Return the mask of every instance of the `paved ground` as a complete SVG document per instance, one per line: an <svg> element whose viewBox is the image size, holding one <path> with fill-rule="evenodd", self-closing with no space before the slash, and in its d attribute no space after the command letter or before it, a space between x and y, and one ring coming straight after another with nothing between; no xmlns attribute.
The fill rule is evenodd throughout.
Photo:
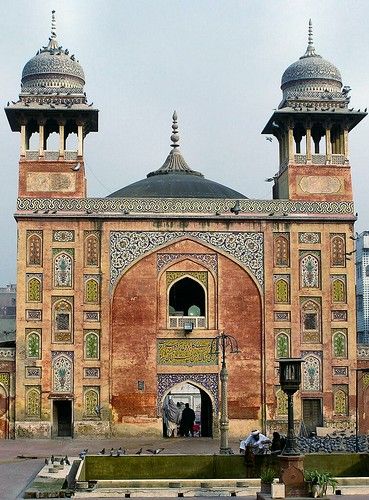
<svg viewBox="0 0 369 500"><path fill-rule="evenodd" d="M165 447L164 454L210 454L219 452L219 441L211 438L184 438L162 439L144 437L142 438L124 438L104 440L100 439L72 439L38 440L3 440L0 444L0 500L13 500L22 497L22 493L37 474L44 464L44 459L52 454L56 456L77 456L82 449L89 448L89 453L96 454L103 448L107 450L121 446L127 449L127 453L134 453L142 447L145 454L147 449ZM369 500L369 490L368 494L351 496L345 495L338 496L330 494L329 499ZM230 440L230 445L234 451L238 453L239 440ZM207 496L206 498L220 498ZM246 499L251 497L237 497ZM89 498L99 498L92 496Z"/></svg>

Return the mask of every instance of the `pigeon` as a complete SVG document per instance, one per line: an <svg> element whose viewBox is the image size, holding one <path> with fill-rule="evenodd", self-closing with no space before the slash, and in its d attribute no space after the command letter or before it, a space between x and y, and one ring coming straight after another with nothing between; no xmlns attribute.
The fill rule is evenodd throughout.
<svg viewBox="0 0 369 500"><path fill-rule="evenodd" d="M49 465L49 459L47 458L45 458L45 465Z"/></svg>
<svg viewBox="0 0 369 500"><path fill-rule="evenodd" d="M117 453L116 457L117 456L125 455L126 451L126 449L122 449L122 447L120 447L117 449Z"/></svg>
<svg viewBox="0 0 369 500"><path fill-rule="evenodd" d="M86 454L84 451L83 451L79 453L79 458L82 460L85 458Z"/></svg>
<svg viewBox="0 0 369 500"><path fill-rule="evenodd" d="M142 446L135 454L137 455L141 455L143 450Z"/></svg>
<svg viewBox="0 0 369 500"><path fill-rule="evenodd" d="M105 455L106 452L105 447L98 453L101 455Z"/></svg>
<svg viewBox="0 0 369 500"><path fill-rule="evenodd" d="M70 462L67 455L64 457L64 461L66 465L70 465Z"/></svg>
<svg viewBox="0 0 369 500"><path fill-rule="evenodd" d="M71 170L75 171L79 171L81 167L81 165L79 161L75 166L71 167Z"/></svg>
<svg viewBox="0 0 369 500"><path fill-rule="evenodd" d="M165 448L160 448L156 449L147 449L146 451L153 454L157 454L161 453L164 449Z"/></svg>
<svg viewBox="0 0 369 500"><path fill-rule="evenodd" d="M269 136L265 138L267 141L272 142L273 140L273 138Z"/></svg>
<svg viewBox="0 0 369 500"><path fill-rule="evenodd" d="M55 461L55 459L54 454L53 456L52 454L50 460L53 465Z"/></svg>
<svg viewBox="0 0 369 500"><path fill-rule="evenodd" d="M110 451L110 456L113 456L114 452L114 450L112 447Z"/></svg>
<svg viewBox="0 0 369 500"><path fill-rule="evenodd" d="M64 459L63 456L60 460L60 465L64 465Z"/></svg>

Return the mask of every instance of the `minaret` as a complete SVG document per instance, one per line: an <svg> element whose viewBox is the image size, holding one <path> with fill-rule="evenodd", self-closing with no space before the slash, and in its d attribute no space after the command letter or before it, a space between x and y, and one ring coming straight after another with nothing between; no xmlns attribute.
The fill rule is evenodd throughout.
<svg viewBox="0 0 369 500"><path fill-rule="evenodd" d="M5 110L11 129L21 133L18 196L43 198L86 197L86 187L83 144L86 134L98 130L98 110L88 104L84 88L85 81L83 69L73 54L58 44L56 33L55 11L52 11L51 33L48 44L37 51L36 55L28 61L23 70L19 100L7 106ZM50 145L53 132L58 136L57 144ZM70 145L74 133L75 142Z"/></svg>
<svg viewBox="0 0 369 500"><path fill-rule="evenodd" d="M279 140L279 170L274 178L273 197L279 199L329 201L351 201L353 196L349 158L348 134L367 114L348 107L350 87L342 85L340 72L335 66L316 53L313 41L312 23L310 19L308 34L308 45L305 54L286 69L282 77L281 88L283 92L282 102L269 120L262 133L274 135Z"/></svg>

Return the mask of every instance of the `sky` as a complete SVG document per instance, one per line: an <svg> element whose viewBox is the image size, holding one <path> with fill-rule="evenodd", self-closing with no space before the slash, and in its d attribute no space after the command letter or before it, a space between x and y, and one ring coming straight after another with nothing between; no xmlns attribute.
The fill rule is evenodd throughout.
<svg viewBox="0 0 369 500"><path fill-rule="evenodd" d="M9 101L18 99L22 69L42 45L46 45L50 34L51 10L56 9L56 31L59 44L76 55L85 72L87 97L99 110L99 133L89 133L85 142L85 160L89 197L104 197L126 185L141 179L161 166L170 150L171 118L174 108L177 112L182 155L192 169L203 173L205 177L235 189L250 198L271 199L271 184L264 181L278 171L278 141L267 142L261 131L281 99L280 80L285 69L306 51L308 22L312 18L316 52L339 67L344 85L351 86L351 106L362 110L369 106L369 63L367 49L369 45L369 2L360 0L91 0L4 0L1 4L0 91L3 108ZM16 281L16 226L13 215L16 208L20 135L11 131L4 112L0 117L0 285ZM359 232L369 229L368 188L368 171L369 118L365 118L350 134L350 154L356 211L360 215L355 229Z"/></svg>

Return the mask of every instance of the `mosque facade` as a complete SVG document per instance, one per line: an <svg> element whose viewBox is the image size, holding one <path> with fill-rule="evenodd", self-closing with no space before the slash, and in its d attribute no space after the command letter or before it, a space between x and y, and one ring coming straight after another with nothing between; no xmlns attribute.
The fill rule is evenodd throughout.
<svg viewBox="0 0 369 500"><path fill-rule="evenodd" d="M84 72L77 59L58 43L54 23L49 42L24 66L19 100L5 109L11 130L20 133L19 183L16 217L18 228L16 377L14 431L16 437L163 435L162 409L166 397L185 384L197 389L202 436L218 436L219 429L221 356L213 349L215 339L223 332L237 339L238 353L228 353L228 410L231 435L240 436L256 426L268 433L287 428L287 398L279 386L278 359L286 357L302 358L302 385L295 399L296 420L309 431L323 426L335 429L353 429L355 420L357 349L355 315L355 268L353 260L355 218L349 158L349 133L367 113L349 109L349 88L343 86L339 70L315 52L310 25L307 51L282 74L282 100L262 132L279 141L279 170L273 178L273 199L255 201L192 170L179 149L178 116L172 116L171 150L163 165L142 179L101 199L87 197L84 157L84 137L98 130L98 111L86 100ZM58 145L52 148L47 144L52 134L58 135Z"/></svg>

